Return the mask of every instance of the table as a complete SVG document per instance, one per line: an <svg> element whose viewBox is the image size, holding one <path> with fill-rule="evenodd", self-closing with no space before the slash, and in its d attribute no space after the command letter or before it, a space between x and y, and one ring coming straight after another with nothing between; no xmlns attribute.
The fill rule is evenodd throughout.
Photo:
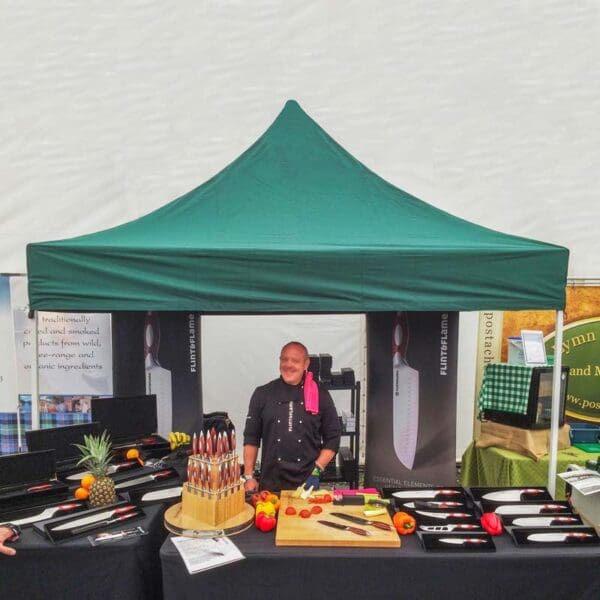
<svg viewBox="0 0 600 600"><path fill-rule="evenodd" d="M496 487L513 486L547 486L548 466L548 454L537 461L513 451L496 447L476 448L472 442L462 456L461 483L464 487L485 487L492 486ZM567 466L572 463L584 465L587 460L597 458L598 454L588 453L574 447L558 451L557 472L567 471ZM565 482L557 477L556 484L556 499L565 499Z"/></svg>
<svg viewBox="0 0 600 600"><path fill-rule="evenodd" d="M202 573L189 575L176 549L168 537L160 549L163 578L164 599L169 600L275 598L283 600L329 598L393 600L407 600L424 598L502 600L525 597L529 600L546 600L550 598L567 598L571 600L598 600L600 587L600 547L551 549L516 548L506 534L496 539L497 553L427 553L422 550L416 535L403 538L401 549L275 547L273 532L262 533L253 528L232 538L247 559Z"/></svg>
<svg viewBox="0 0 600 600"><path fill-rule="evenodd" d="M160 571L159 549L167 534L163 524L163 505L144 507L145 519L134 522L148 531L148 535L118 542L92 547L85 537L55 545L38 534L30 527L24 528L21 538L14 544L17 554L14 558L0 555L0 598L19 598L52 600L57 599L141 600L162 598L162 583Z"/></svg>

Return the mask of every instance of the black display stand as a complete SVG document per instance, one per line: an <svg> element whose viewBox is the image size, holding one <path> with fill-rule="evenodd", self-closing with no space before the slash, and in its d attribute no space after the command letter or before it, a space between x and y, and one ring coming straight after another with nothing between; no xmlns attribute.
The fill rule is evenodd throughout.
<svg viewBox="0 0 600 600"><path fill-rule="evenodd" d="M354 431L346 431L342 425L342 438L348 438L348 446L341 445L339 450L340 462L340 467L335 464L330 464L322 475L321 479L324 483L331 482L335 483L340 482L347 482L352 490L358 487L358 470L360 446L360 380L353 385L334 385L330 383L321 383L322 386L329 391L334 391L345 390L350 391L350 411L355 420L355 424Z"/></svg>

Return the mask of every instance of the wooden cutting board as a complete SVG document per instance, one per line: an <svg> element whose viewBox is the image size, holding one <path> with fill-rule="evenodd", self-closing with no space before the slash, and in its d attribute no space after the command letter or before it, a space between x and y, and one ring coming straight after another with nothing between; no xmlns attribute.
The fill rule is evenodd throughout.
<svg viewBox="0 0 600 600"><path fill-rule="evenodd" d="M346 520L331 516L331 512L341 512L352 515L365 518L362 505L342 506L331 503L321 504L311 504L306 500L292 497L293 491L285 490L281 492L281 501L276 532L276 546L336 546L359 547L400 547L400 539L393 526L387 513L370 519L390 524L391 530L387 531L368 525L359 525ZM318 521L323 519L363 529L369 532L370 536L362 536L348 531L340 530L320 524ZM323 508L323 512L317 515L311 514L310 518L303 518L298 515L302 509L310 509L314 506L319 506ZM285 511L288 506L293 506L298 512L294 515L286 515Z"/></svg>

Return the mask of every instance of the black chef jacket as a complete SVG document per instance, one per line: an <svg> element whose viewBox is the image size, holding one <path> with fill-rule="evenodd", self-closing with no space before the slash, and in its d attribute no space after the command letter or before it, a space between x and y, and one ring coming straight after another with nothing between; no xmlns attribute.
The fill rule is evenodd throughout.
<svg viewBox="0 0 600 600"><path fill-rule="evenodd" d="M303 383L296 385L286 384L281 377L255 389L251 399L244 432L244 443L258 447L262 442L260 488L275 491L283 489L296 489L310 474L321 450L325 448L337 452L340 443L341 427L335 406L329 392L319 387L319 413L314 415L304 409Z"/></svg>

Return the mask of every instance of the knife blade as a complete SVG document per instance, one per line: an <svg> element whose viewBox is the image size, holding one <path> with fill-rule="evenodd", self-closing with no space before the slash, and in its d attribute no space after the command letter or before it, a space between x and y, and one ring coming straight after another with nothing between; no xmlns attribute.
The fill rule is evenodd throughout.
<svg viewBox="0 0 600 600"><path fill-rule="evenodd" d="M526 539L529 541L540 542L558 542L582 540L588 538L594 537L593 534L580 532L567 532L563 533L537 533L528 535Z"/></svg>
<svg viewBox="0 0 600 600"><path fill-rule="evenodd" d="M122 489L140 484L140 483L151 482L161 478L166 477L172 474L173 472L170 468L156 473L152 473L129 480L118 483L115 485L115 489Z"/></svg>
<svg viewBox="0 0 600 600"><path fill-rule="evenodd" d="M415 512L418 514L429 517L438 519L457 518L472 518L472 515L468 513L457 512L443 513L430 512L426 511L416 510Z"/></svg>
<svg viewBox="0 0 600 600"><path fill-rule="evenodd" d="M146 394L156 394L157 426L157 433L166 438L172 429L172 372L163 368L158 361L160 338L160 324L158 313L153 311L148 311L146 315L144 333Z"/></svg>
<svg viewBox="0 0 600 600"><path fill-rule="evenodd" d="M479 525L473 524L450 524L446 525L427 526L421 525L420 528L421 530L429 532L449 532L457 530L469 530L480 529Z"/></svg>
<svg viewBox="0 0 600 600"><path fill-rule="evenodd" d="M325 520L318 520L317 522L324 525L341 530L349 531L355 534L363 536L370 536L371 534L367 531L363 529L338 523Z"/></svg>
<svg viewBox="0 0 600 600"><path fill-rule="evenodd" d="M472 545L470 544L477 545L484 544L488 541L486 539L476 538L441 538L437 541L448 544L461 545Z"/></svg>
<svg viewBox="0 0 600 600"><path fill-rule="evenodd" d="M413 467L417 448L417 443L419 416L419 372L408 365L406 358L409 334L407 317L405 312L398 312L395 319L392 338L393 404L393 443L396 455L401 463L411 471Z"/></svg>
<svg viewBox="0 0 600 600"><path fill-rule="evenodd" d="M178 486L170 488L166 488L146 493L141 497L140 502L145 502L172 498L180 496L182 492L182 486L178 484Z"/></svg>
<svg viewBox="0 0 600 600"><path fill-rule="evenodd" d="M382 530L391 531L391 526L385 522L371 520L364 518L339 512L330 512L331 516L333 516L353 522L359 524L364 525L368 525L373 526Z"/></svg>
<svg viewBox="0 0 600 600"><path fill-rule="evenodd" d="M52 531L59 531L76 528L76 527L86 525L90 523L99 521L136 509L136 506L132 505L125 505L125 506L114 508L113 509L97 513L65 523L52 527Z"/></svg>
<svg viewBox="0 0 600 600"><path fill-rule="evenodd" d="M71 532L73 535L82 533L96 529L100 527L109 526L122 521L138 516L142 514L139 510L135 512L127 513L113 518L98 522L96 522L86 525L72 529Z"/></svg>
<svg viewBox="0 0 600 600"><path fill-rule="evenodd" d="M565 511L569 510L565 506L554 504L516 504L514 505L503 505L496 508L495 512L500 515L521 514L539 514L545 511L548 512Z"/></svg>
<svg viewBox="0 0 600 600"><path fill-rule="evenodd" d="M579 519L575 517L565 516L555 516L551 517L528 517L518 518L512 521L511 525L521 527L540 527L556 525L578 523Z"/></svg>
<svg viewBox="0 0 600 600"><path fill-rule="evenodd" d="M43 520L48 519L58 512L67 511L82 506L82 503L68 503L70 504L65 504L48 508L35 515L28 517L11 521L10 524L22 526Z"/></svg>
<svg viewBox="0 0 600 600"><path fill-rule="evenodd" d="M451 501L418 501L416 502L412 502L404 503L402 506L413 509L420 508L434 508L439 509L454 508L465 505L461 502Z"/></svg>
<svg viewBox="0 0 600 600"><path fill-rule="evenodd" d="M116 473L120 471L130 469L140 464L137 461L133 460L114 465L110 465L107 469L107 474L112 474ZM82 479L86 475L91 473L88 471L83 471L78 473L72 474L64 479L71 481L76 481Z"/></svg>
<svg viewBox="0 0 600 600"><path fill-rule="evenodd" d="M392 493L393 497L402 499L403 498L417 499L422 498L434 498L438 496L453 496L462 494L459 490L441 489L432 489L430 490L403 490Z"/></svg>
<svg viewBox="0 0 600 600"><path fill-rule="evenodd" d="M537 488L523 488L525 489L513 490L505 490L488 493L482 496L482 499L493 501L520 501L523 494L528 495L535 495L544 494L545 490Z"/></svg>

